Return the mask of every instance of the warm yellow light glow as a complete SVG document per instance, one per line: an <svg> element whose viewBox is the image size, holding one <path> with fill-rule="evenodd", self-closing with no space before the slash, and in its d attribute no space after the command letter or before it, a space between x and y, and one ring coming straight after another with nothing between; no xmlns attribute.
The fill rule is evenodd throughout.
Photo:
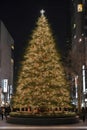
<svg viewBox="0 0 87 130"><path fill-rule="evenodd" d="M14 51L14 45L11 45L11 47Z"/></svg>
<svg viewBox="0 0 87 130"><path fill-rule="evenodd" d="M15 106L19 106L23 107L27 105L28 106L29 105L33 107L42 106L40 105L44 104L48 107L55 107L59 105L59 104L63 106L64 106L62 102L65 100L67 102L64 104L68 105L70 102L70 97L68 87L68 83L66 80L64 69L61 62L61 58L60 55L56 49L56 45L52 32L48 23L48 21L44 15L38 18L37 25L34 31L33 32L31 39L29 42L27 49L25 51L23 59L24 59L21 63L20 69L18 77L16 93L15 95L14 102Z"/></svg>
<svg viewBox="0 0 87 130"><path fill-rule="evenodd" d="M82 12L83 10L83 5L82 4L78 4L77 6L77 10L78 12Z"/></svg>
<svg viewBox="0 0 87 130"><path fill-rule="evenodd" d="M14 61L11 57L11 62L13 65Z"/></svg>

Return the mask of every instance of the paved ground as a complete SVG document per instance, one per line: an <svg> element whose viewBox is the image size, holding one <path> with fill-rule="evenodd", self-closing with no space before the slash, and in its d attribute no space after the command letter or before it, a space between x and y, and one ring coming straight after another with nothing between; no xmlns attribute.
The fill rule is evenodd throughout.
<svg viewBox="0 0 87 130"><path fill-rule="evenodd" d="M87 118L85 122L84 123L81 119L79 123L73 124L64 125L52 126L30 126L26 125L28 126L24 125L19 125L7 123L5 118L2 120L0 116L0 130L87 130Z"/></svg>

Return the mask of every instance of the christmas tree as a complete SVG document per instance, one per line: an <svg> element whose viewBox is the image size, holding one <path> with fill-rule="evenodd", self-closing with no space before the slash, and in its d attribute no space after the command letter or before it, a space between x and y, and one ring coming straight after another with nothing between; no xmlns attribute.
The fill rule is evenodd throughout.
<svg viewBox="0 0 87 130"><path fill-rule="evenodd" d="M66 79L66 78L63 66L61 60L60 54L59 54L57 49L56 48L56 44L52 33L51 28L45 15L43 10L41 10L41 15L38 19L36 23L36 26L32 34L31 40L29 42L24 54L23 61L22 61L18 77L17 85L15 94L13 100L13 107L18 107L22 108L27 107L29 106L33 108L33 109L37 107L45 106L49 108L59 107L63 108L65 107L69 107L70 101L70 95L68 82Z"/></svg>

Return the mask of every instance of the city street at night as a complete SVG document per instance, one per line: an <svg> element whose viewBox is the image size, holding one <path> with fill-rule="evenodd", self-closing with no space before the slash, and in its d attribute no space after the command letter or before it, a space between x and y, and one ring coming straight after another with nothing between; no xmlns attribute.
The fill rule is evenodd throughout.
<svg viewBox="0 0 87 130"><path fill-rule="evenodd" d="M14 0L12 1L1 1L0 4L0 130L87 130L87 0L60 0L56 1L42 0L44 1L38 0Z"/></svg>

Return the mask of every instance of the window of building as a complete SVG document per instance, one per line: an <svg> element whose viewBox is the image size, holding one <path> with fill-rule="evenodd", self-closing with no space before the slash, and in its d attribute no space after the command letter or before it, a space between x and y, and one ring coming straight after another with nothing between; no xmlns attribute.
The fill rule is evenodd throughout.
<svg viewBox="0 0 87 130"><path fill-rule="evenodd" d="M11 57L11 63L14 64L14 61Z"/></svg>
<svg viewBox="0 0 87 130"><path fill-rule="evenodd" d="M14 59L14 45L11 45L11 58Z"/></svg>
<svg viewBox="0 0 87 130"><path fill-rule="evenodd" d="M76 24L74 22L73 28L74 26L74 30L76 28Z"/></svg>
<svg viewBox="0 0 87 130"><path fill-rule="evenodd" d="M77 10L78 12L82 12L83 10L83 5L82 4L78 4L77 6Z"/></svg>
<svg viewBox="0 0 87 130"><path fill-rule="evenodd" d="M11 45L11 49L14 50L14 45Z"/></svg>

